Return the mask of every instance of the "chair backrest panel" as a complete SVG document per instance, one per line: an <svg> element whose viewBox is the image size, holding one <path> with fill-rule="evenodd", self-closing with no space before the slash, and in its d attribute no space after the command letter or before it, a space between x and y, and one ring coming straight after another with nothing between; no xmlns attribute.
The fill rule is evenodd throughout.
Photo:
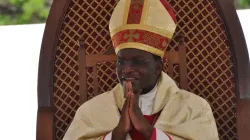
<svg viewBox="0 0 250 140"><path fill-rule="evenodd" d="M234 83L233 65L227 36L224 29L223 22L218 13L215 2L212 0L201 1L197 0L192 1L188 0L179 0L181 1L167 0L173 7L177 16L178 25L176 34L180 34L181 30L185 35L185 44L187 47L186 57L187 63L187 72L188 90L206 98L211 105L215 115L221 139L230 139L235 137L236 131L236 116L231 114L236 114L236 107L231 104L236 104L235 88ZM68 57L71 61L64 61L63 63L71 69L71 71L77 71L78 64L74 56L79 53L75 50L79 49L78 40L74 40L83 37L86 45L86 55L93 55L102 54L109 49L112 45L109 35L108 26L108 22L116 1L99 0L101 1L72 1L66 13L64 23L58 45L57 53L65 53L67 59ZM88 93L88 97L83 99L86 100L95 96L97 91L92 84L94 84L94 77L89 73L94 72L95 68L87 68L87 80L91 86L87 88L93 93ZM170 52L177 51L178 42L175 37L170 43L170 45L167 51ZM73 90L77 92L76 87L72 87L65 82L66 79L61 77L56 71L55 73L55 77L60 77L55 81L55 85L57 85L59 81L62 81ZM170 64L170 69L173 69L173 74L178 73L176 77L180 78L179 69L179 65L173 64L173 68ZM56 99L58 100L61 94L66 94L65 89L55 90L54 94ZM56 112L57 120L58 121L64 120ZM70 54L66 52L66 48L69 48L74 54ZM64 56L57 55L56 63ZM55 102L55 106L60 110L59 102ZM56 66L56 70L65 69L60 66ZM74 100L76 105L80 106L81 102ZM82 99L81 94L76 92L78 98ZM75 67L69 64L73 60ZM60 99L65 104L70 107L64 100ZM59 140L63 135L57 135ZM79 83L75 82L75 85L79 86ZM55 131L62 131L60 128ZM80 73L76 72L76 76ZM70 116L71 120L74 116ZM103 91L101 88L99 91Z"/></svg>

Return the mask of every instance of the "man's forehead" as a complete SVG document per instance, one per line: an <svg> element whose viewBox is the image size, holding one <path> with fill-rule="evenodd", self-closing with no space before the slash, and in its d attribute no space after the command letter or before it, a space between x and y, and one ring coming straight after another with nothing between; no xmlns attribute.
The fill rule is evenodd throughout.
<svg viewBox="0 0 250 140"><path fill-rule="evenodd" d="M119 51L117 55L119 56L117 57L124 57L139 58L146 58L152 56L152 54L141 50L135 49L123 49Z"/></svg>

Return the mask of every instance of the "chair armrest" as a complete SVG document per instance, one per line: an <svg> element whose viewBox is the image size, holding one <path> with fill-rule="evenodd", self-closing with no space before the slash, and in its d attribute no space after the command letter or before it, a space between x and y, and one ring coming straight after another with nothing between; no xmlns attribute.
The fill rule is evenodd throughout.
<svg viewBox="0 0 250 140"><path fill-rule="evenodd" d="M37 118L37 125L36 140L53 140L54 138L53 134L54 130L53 124L54 120L53 109L48 107L44 108L39 107L38 109Z"/></svg>

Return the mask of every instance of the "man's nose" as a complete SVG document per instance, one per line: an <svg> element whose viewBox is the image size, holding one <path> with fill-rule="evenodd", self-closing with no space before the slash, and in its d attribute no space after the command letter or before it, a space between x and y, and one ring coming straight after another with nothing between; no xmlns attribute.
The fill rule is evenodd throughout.
<svg viewBox="0 0 250 140"><path fill-rule="evenodd" d="M123 73L127 73L134 72L135 71L134 67L130 64L125 64L122 70Z"/></svg>

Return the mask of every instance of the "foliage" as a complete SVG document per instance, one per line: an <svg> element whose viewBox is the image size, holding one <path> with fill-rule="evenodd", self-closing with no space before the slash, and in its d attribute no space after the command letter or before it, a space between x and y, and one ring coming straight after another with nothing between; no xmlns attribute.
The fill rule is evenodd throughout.
<svg viewBox="0 0 250 140"><path fill-rule="evenodd" d="M17 24L40 23L46 21L49 11L49 7L47 6L46 5L46 0L4 0L6 1L1 0L2 5L0 11L1 12L0 19L0 25Z"/></svg>
<svg viewBox="0 0 250 140"><path fill-rule="evenodd" d="M237 8L242 9L250 8L250 0L240 0L239 3L239 7Z"/></svg>
<svg viewBox="0 0 250 140"><path fill-rule="evenodd" d="M49 11L49 9L53 0L0 0L0 25L19 24L41 23L47 22L46 21ZM250 8L250 0L235 0L237 9L243 9Z"/></svg>

